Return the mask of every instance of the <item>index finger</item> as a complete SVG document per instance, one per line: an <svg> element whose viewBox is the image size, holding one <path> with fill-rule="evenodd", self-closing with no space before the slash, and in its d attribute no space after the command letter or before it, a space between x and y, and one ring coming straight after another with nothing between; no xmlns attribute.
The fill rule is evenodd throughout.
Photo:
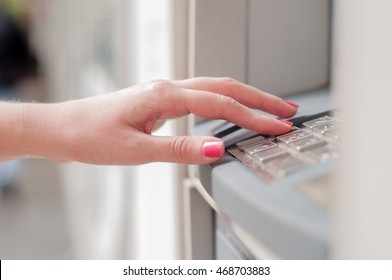
<svg viewBox="0 0 392 280"><path fill-rule="evenodd" d="M198 77L189 79L173 81L173 83L184 88L200 90L218 93L219 94L233 98L242 104L248 107L260 109L266 112L273 114L277 116L286 118L295 115L298 107L291 105L281 98L268 93L230 78L220 78Z"/></svg>
<svg viewBox="0 0 392 280"><path fill-rule="evenodd" d="M206 91L187 89L177 87L170 90L160 99L159 108L162 116L171 117L177 117L192 113L204 118L215 119L225 119L241 127L264 134L276 135L285 133L291 130L291 125L270 117L258 113L242 104L230 97ZM170 112L169 116L167 112Z"/></svg>

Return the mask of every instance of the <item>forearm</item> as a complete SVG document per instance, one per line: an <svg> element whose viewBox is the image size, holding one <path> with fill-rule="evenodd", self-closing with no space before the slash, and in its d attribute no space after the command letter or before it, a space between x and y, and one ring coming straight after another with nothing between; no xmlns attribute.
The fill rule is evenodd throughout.
<svg viewBox="0 0 392 280"><path fill-rule="evenodd" d="M0 123L0 161L30 157L36 157L47 158L59 161L65 160L65 141L62 130L62 125L59 118L62 108L61 104L15 103L0 102L0 110L1 114Z"/></svg>

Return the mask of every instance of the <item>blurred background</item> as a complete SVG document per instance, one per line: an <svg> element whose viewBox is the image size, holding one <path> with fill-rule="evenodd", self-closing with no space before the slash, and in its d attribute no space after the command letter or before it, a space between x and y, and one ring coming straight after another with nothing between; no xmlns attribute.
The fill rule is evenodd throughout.
<svg viewBox="0 0 392 280"><path fill-rule="evenodd" d="M139 167L117 167L91 166L75 163L62 165L44 160L30 159L0 164L0 259L66 259L181 258L182 254L177 241L181 239L179 210L177 205L179 173L184 172L184 167L167 164L152 164ZM26 101L55 102L101 94L142 82L158 79L185 78L186 60L176 66L174 58L185 54L186 40L173 40L174 36L183 36L180 30L186 26L174 22L186 16L186 1L157 0L69 0L0 0L0 95L2 99L14 99ZM169 122L157 132L167 135L181 131L183 126L180 122ZM179 41L180 47L174 45L173 41Z"/></svg>

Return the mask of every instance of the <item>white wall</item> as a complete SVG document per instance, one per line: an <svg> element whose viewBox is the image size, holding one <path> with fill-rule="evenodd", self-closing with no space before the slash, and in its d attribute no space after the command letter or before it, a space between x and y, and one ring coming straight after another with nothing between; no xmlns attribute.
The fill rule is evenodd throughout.
<svg viewBox="0 0 392 280"><path fill-rule="evenodd" d="M389 123L392 100L391 87L392 39L391 31L392 21L390 14L392 7L392 2L387 0L366 0L360 1L349 0L335 2L336 21L334 26L335 36L333 74L333 91L341 109L343 122L342 135L341 161L336 171L339 176L334 187L333 246L333 257L340 259L392 259L392 225L391 220L392 206L391 202L392 192L392 182L391 161L392 153L391 142L392 134Z"/></svg>

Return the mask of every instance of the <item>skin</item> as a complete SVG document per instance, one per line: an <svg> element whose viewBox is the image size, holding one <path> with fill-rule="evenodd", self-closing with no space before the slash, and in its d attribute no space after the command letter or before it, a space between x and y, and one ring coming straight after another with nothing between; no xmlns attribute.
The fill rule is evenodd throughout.
<svg viewBox="0 0 392 280"><path fill-rule="evenodd" d="M280 98L229 78L218 78L200 77L191 79L171 81L161 80L134 86L101 96L53 104L19 103L0 102L0 161L31 157L45 158L61 162L75 161L93 164L122 165L136 165L151 162L170 162L196 164L210 163L220 158L205 156L204 143L220 140L214 137L184 136L155 136L151 134L154 128L166 120L181 117L192 113L201 117L212 119L225 119L247 129L262 133L274 135L290 131L291 126L273 118L258 114L250 108L257 108L284 118L293 116L297 109Z"/></svg>

